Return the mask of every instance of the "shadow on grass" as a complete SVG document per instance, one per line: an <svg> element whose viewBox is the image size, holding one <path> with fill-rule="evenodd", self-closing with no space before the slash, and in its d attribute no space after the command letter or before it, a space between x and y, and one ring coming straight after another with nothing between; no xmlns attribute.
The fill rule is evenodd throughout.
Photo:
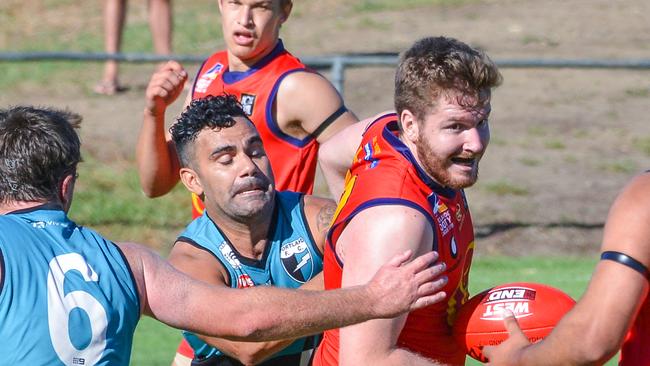
<svg viewBox="0 0 650 366"><path fill-rule="evenodd" d="M482 225L475 225L475 238L486 238L491 236L497 234L520 228L527 228L532 227L549 229L556 228L569 228L589 230L596 229L601 229L604 225L604 223L586 223L569 221L567 222L545 223L523 222L511 222L497 223Z"/></svg>

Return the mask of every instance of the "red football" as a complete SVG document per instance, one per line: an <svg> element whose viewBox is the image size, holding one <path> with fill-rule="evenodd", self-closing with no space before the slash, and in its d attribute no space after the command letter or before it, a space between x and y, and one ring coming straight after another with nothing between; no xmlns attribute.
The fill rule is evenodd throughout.
<svg viewBox="0 0 650 366"><path fill-rule="evenodd" d="M453 333L458 344L465 348L467 354L476 359L483 362L487 361L481 351L484 345L497 345L508 338L508 334L503 323L503 310L511 310L515 316L521 329L533 343L547 336L560 319L574 306L575 302L571 297L560 290L546 285L534 283L509 283L486 290L469 299L461 308L458 313L453 328Z"/></svg>

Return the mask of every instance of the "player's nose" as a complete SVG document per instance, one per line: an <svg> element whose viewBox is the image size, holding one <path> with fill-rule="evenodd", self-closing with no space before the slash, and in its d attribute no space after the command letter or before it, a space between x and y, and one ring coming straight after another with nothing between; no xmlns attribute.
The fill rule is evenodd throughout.
<svg viewBox="0 0 650 366"><path fill-rule="evenodd" d="M471 152L475 154L483 153L487 146L489 142L490 135L488 129L476 128L472 128L465 131L465 140L463 150Z"/></svg>

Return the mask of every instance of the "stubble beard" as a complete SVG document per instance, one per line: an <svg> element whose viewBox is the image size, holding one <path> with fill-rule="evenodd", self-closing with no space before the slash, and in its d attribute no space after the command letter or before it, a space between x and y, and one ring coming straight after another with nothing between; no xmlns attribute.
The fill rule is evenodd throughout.
<svg viewBox="0 0 650 366"><path fill-rule="evenodd" d="M453 174L449 171L451 164L448 159L442 158L434 152L430 145L425 141L420 139L415 145L420 162L426 173L438 183L443 186L458 190L469 187L476 183L478 176L478 161L475 163L476 165L469 176L465 175Z"/></svg>

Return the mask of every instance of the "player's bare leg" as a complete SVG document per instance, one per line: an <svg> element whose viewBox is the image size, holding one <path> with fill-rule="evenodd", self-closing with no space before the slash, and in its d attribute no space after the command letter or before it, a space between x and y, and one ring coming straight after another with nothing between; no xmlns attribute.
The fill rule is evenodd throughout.
<svg viewBox="0 0 650 366"><path fill-rule="evenodd" d="M126 13L127 0L105 0L104 5L104 40L106 53L118 53L121 47L122 35ZM109 60L105 62L103 76L100 82L95 86L94 91L99 94L111 95L122 90L118 80L119 65L117 61L113 60Z"/></svg>

